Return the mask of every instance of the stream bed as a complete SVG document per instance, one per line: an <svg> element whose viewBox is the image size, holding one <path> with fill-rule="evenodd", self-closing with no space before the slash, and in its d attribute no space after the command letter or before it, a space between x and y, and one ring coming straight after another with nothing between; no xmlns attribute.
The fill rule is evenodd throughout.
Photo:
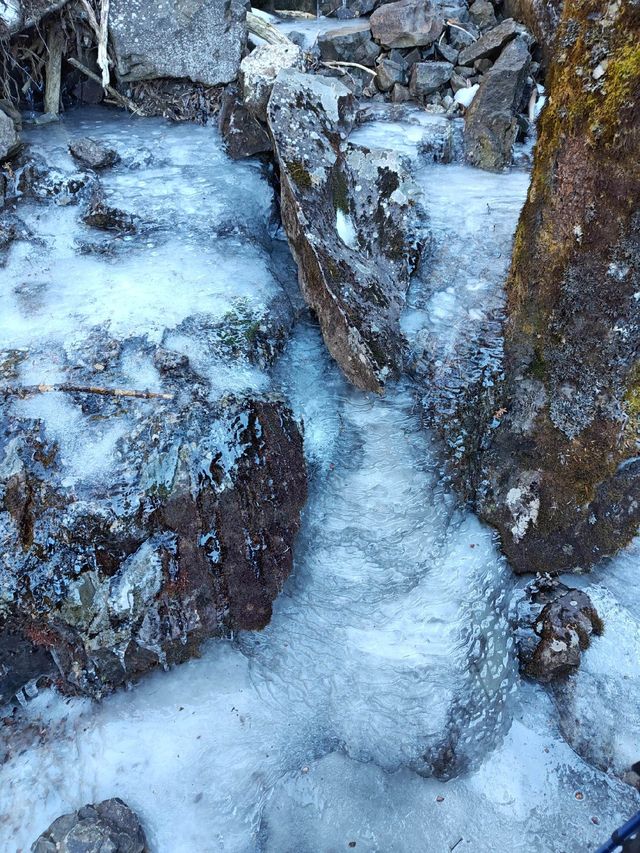
<svg viewBox="0 0 640 853"><path fill-rule="evenodd" d="M579 757L563 736L551 696L541 688L518 679L509 618L510 601L518 584L499 552L494 534L457 503L442 475L436 440L425 427L416 390L407 378L379 397L350 388L326 352L317 327L300 302L293 265L274 216L272 190L260 164L230 162L214 129L133 119L104 110L83 110L28 135L34 149L65 171L76 169L65 150L71 136L88 135L114 144L123 160L102 178L108 201L140 218L138 234L116 239L97 234L79 222L78 207L23 203L17 212L35 239L21 239L11 249L0 286L1 346L24 350L19 381L28 385L61 380L55 352L81 350L93 330L105 327L126 340L159 340L188 356L214 393L280 392L304 423L311 487L292 574L264 631L206 643L199 659L150 675L98 703L41 690L4 729L4 757L0 769L0 850L24 851L54 818L85 803L119 795L139 814L154 853L328 853L352 848L373 853L466 850L577 853L595 848L638 807L638 792ZM420 134L414 132L416 169L431 222L431 245L412 284L402 326L415 356L434 365L435 404L444 406L468 374L499 354L499 322L510 243L529 182L524 170L495 175L420 158ZM627 586L640 558L636 547L580 581L604 608L607 631L585 656L584 695L617 667L611 688L637 695L639 596ZM97 477L116 451L120 434L82 417L60 394L17 401L61 443L69 478ZM295 322L285 350L272 366L245 362L223 347L206 344L194 317L220 323L233 311L262 316L277 307ZM154 390L158 378L142 347L133 346L119 382ZM385 138L384 123L360 136L358 145ZM629 699L626 726L637 731L637 699ZM630 732L614 747L635 761Z"/></svg>

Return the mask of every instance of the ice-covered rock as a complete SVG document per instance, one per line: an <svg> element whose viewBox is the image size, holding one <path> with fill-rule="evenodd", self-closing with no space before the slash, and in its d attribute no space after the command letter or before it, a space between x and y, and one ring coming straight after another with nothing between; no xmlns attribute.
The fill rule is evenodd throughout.
<svg viewBox="0 0 640 853"><path fill-rule="evenodd" d="M401 158L388 151L370 151L355 147L345 149L345 142L354 120L354 101L348 89L337 80L287 71L278 76L269 105L269 123L280 167L282 217L298 267L301 287L306 300L316 313L328 348L351 382L363 389L381 391L387 379L398 372L401 350L398 320L415 261L419 217L416 192Z"/></svg>
<svg viewBox="0 0 640 853"><path fill-rule="evenodd" d="M116 61L116 72L120 80L127 82L163 77L185 78L211 86L228 83L236 78L247 37L245 17L248 4L242 0L212 0L167 0L160 15L158 7L143 0L111 0L109 19L109 29Z"/></svg>
<svg viewBox="0 0 640 853"><path fill-rule="evenodd" d="M86 137L72 140L69 146L69 150L74 158L87 168L99 170L112 166L118 161L119 156L116 150L100 142Z"/></svg>
<svg viewBox="0 0 640 853"><path fill-rule="evenodd" d="M551 577L539 576L525 588L516 606L516 634L521 670L526 676L542 682L549 682L563 679L579 668L583 652L589 648L592 636L600 636L603 631L603 623L588 595L583 591L567 587Z"/></svg>
<svg viewBox="0 0 640 853"><path fill-rule="evenodd" d="M122 115L109 125L124 161L103 175L100 216L119 211L125 200L133 216L153 223L145 232L102 235L86 227L76 206L43 204L43 193L18 200L24 228L15 223L2 283L0 374L3 382L1 451L0 524L3 557L0 571L2 691L4 700L42 674L58 679L64 687L97 694L157 664L189 657L203 638L267 623L272 601L291 569L293 541L306 491L300 428L282 398L268 395L267 372L288 338L293 309L270 269L270 253L275 251L267 228L272 194L256 170L239 164L231 180L229 164L212 129L177 128L159 140L164 123L147 120L139 128ZM63 176L73 163L67 151L68 129L63 125L30 132L35 157L49 157ZM127 169L128 146L139 150L142 144L151 149L138 170ZM207 145L208 158L194 156ZM243 219L235 214L242 198Z"/></svg>
<svg viewBox="0 0 640 853"><path fill-rule="evenodd" d="M109 850L113 853L145 853L148 848L144 832L136 815L121 799L114 798L95 804L87 804L77 811L57 818L51 825L34 843L31 848L31 853L104 853Z"/></svg>

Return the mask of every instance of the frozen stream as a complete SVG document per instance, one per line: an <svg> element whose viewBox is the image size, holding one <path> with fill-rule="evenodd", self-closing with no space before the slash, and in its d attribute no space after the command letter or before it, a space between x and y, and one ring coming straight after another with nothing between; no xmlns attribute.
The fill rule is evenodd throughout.
<svg viewBox="0 0 640 853"><path fill-rule="evenodd" d="M242 363L214 347L207 349L184 321L195 314L221 319L241 301L257 312L295 295L295 276L270 228L270 190L258 166L227 161L213 130L90 112L32 133L35 145L69 171L74 168L64 152L68 135L102 136L121 150L124 162L103 177L109 200L150 222L146 233L117 245L114 256L77 250L88 237L74 207L23 205L19 215L45 242L14 245L0 285L0 346L29 349L21 381L56 381L58 373L46 354L64 341L72 351L96 325L107 322L123 336L160 338L187 353L214 390L284 390L303 421L312 485L292 575L265 632L207 644L200 659L150 676L96 705L43 691L26 705L19 723L6 730L7 756L0 770L0 851L24 851L52 819L87 802L120 795L140 814L154 853L324 853L351 849L381 853L463 850L577 853L593 848L640 805L633 789L580 760L563 738L546 692L516 680L507 613L514 582L489 530L457 505L441 481L435 446L421 422L411 384L401 384L380 398L349 389L326 354L317 329L298 307L298 323L284 353L271 371ZM416 277L403 326L414 349L432 354L443 365L465 359L470 340L481 339L501 308L499 285L506 265L505 252L526 192L526 174L486 175L455 165L428 165L419 172L434 226L433 264ZM637 633L640 608L616 604L638 560L632 552L595 577L614 617L600 669L612 664L617 633ZM35 413L66 442L69 459L92 441L61 400ZM129 379L153 387L153 367L132 356ZM487 215L498 210L496 241L487 240Z"/></svg>

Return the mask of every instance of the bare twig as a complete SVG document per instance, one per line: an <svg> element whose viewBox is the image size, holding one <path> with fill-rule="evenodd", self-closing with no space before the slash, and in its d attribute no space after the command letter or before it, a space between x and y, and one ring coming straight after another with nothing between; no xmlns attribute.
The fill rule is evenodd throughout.
<svg viewBox="0 0 640 853"><path fill-rule="evenodd" d="M324 61L320 63L323 66L331 68L348 67L356 68L373 76L376 77L376 71L354 62L340 61Z"/></svg>
<svg viewBox="0 0 640 853"><path fill-rule="evenodd" d="M138 115L143 115L141 109L130 99L120 93L110 85L102 86L118 104ZM102 81L100 77L81 63L75 57L69 57L68 62L79 70L89 78L102 85Z"/></svg>
<svg viewBox="0 0 640 853"><path fill-rule="evenodd" d="M471 37L475 41L478 39L472 34L455 22L451 20L446 20L445 22L447 26L452 27L461 31L465 33Z"/></svg>
<svg viewBox="0 0 640 853"><path fill-rule="evenodd" d="M73 393L142 399L151 399L174 400L174 395L165 393L94 386L82 386L66 383L50 385L45 384L17 387L15 386L0 388L0 394L7 396L15 396L21 398L26 398L42 393Z"/></svg>

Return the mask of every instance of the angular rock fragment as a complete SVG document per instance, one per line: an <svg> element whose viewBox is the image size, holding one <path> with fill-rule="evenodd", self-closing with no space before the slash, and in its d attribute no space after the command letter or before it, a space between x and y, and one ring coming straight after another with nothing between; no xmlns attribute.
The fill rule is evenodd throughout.
<svg viewBox="0 0 640 853"><path fill-rule="evenodd" d="M146 838L137 816L120 798L114 798L95 804L87 804L77 811L57 818L50 826L34 843L31 848L31 853L144 853L148 850Z"/></svg>
<svg viewBox="0 0 640 853"><path fill-rule="evenodd" d="M413 66L410 83L410 91L414 97L426 96L435 92L451 80L454 66L447 62L440 62L434 61L428 62L417 63Z"/></svg>
<svg viewBox="0 0 640 853"><path fill-rule="evenodd" d="M167 0L160 15L157 5L141 0L110 0L109 30L116 60L116 72L119 79L127 82L157 78L185 78L211 86L229 83L236 78L246 41L246 4L240 0L197 0Z"/></svg>
<svg viewBox="0 0 640 853"><path fill-rule="evenodd" d="M350 26L328 31L320 35L318 39L318 45L323 61L340 61L355 62L372 68L380 52L380 48L372 39L371 27L367 21Z"/></svg>
<svg viewBox="0 0 640 853"><path fill-rule="evenodd" d="M116 150L101 142L98 142L89 138L80 138L72 141L69 145L69 150L72 156L82 164L88 168L99 170L107 168L116 164L119 160L119 156Z"/></svg>
<svg viewBox="0 0 640 853"><path fill-rule="evenodd" d="M549 576L540 575L526 587L517 606L517 627L516 634L521 670L528 677L543 682L549 682L564 678L579 667L582 653L589 647L592 636L599 636L603 630L603 624L589 596L577 589L571 589Z"/></svg>
<svg viewBox="0 0 640 853"><path fill-rule="evenodd" d="M497 58L504 46L518 35L525 37L526 31L523 26L512 19L507 19L500 24L483 35L476 41L462 50L459 55L459 64L463 66L473 65L475 61L486 58L492 60Z"/></svg>
<svg viewBox="0 0 640 853"><path fill-rule="evenodd" d="M374 40L387 48L405 48L432 44L442 33L444 22L438 7L430 0L398 0L398 2L384 4L374 11L369 20Z"/></svg>
<svg viewBox="0 0 640 853"><path fill-rule="evenodd" d="M465 122L465 155L468 162L478 167L496 171L511 164L513 146L518 132L517 114L521 103L530 64L530 55L526 41L520 36L506 46L496 63L483 78L479 89L467 111Z"/></svg>
<svg viewBox="0 0 640 853"><path fill-rule="evenodd" d="M497 22L493 5L489 0L475 0L469 9L469 15L474 24L482 31L495 27Z"/></svg>
<svg viewBox="0 0 640 853"><path fill-rule="evenodd" d="M403 85L406 79L406 70L403 64L397 63L389 59L383 59L376 64L376 84L381 91L391 91L396 84Z"/></svg>
<svg viewBox="0 0 640 853"><path fill-rule="evenodd" d="M297 264L302 291L308 304L316 312L327 347L350 381L362 389L381 391L387 379L398 372L401 356L399 319L411 273L417 259L418 210L414 187L400 158L394 153L345 148L345 141L354 119L354 100L348 89L337 80L287 71L278 76L269 105L269 124L280 168L282 217Z"/></svg>

